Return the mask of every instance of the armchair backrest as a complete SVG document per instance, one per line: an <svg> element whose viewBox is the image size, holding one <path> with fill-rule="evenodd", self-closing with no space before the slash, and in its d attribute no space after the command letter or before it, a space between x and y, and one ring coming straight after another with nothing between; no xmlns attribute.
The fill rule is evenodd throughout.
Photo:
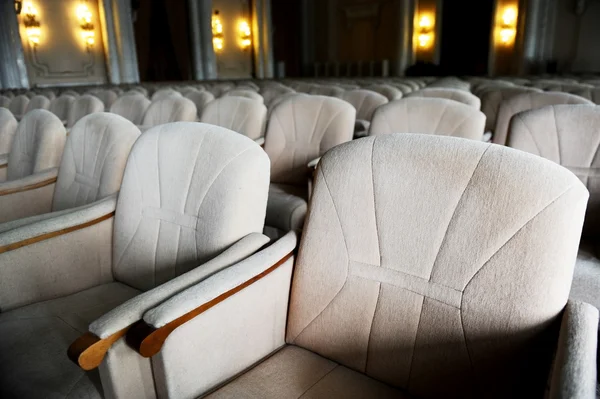
<svg viewBox="0 0 600 399"><path fill-rule="evenodd" d="M266 125L267 109L263 103L248 98L232 95L222 97L213 101L206 105L201 114L200 119L201 122L223 127L234 131L244 135L252 139L256 139L262 136Z"/></svg>
<svg viewBox="0 0 600 399"><path fill-rule="evenodd" d="M383 95L369 90L357 89L344 92L340 97L343 100L351 104L356 110L356 119L371 121L374 113L377 108L389 102L389 100Z"/></svg>
<svg viewBox="0 0 600 399"><path fill-rule="evenodd" d="M75 96L64 94L52 100L51 101L49 111L55 115L62 121L67 122L68 118L69 111L72 105L76 100Z"/></svg>
<svg viewBox="0 0 600 399"><path fill-rule="evenodd" d="M260 94L255 91L248 89L233 89L223 94L223 97L232 96L247 98L260 103L264 103L264 99Z"/></svg>
<svg viewBox="0 0 600 399"><path fill-rule="evenodd" d="M344 142L351 140L353 135L356 112L353 106L340 99L330 97L299 94L293 95L279 103L271 113L270 120L265 139L264 149L271 160L271 179L274 183L295 184L307 184L307 164L314 159L322 155L331 148Z"/></svg>
<svg viewBox="0 0 600 399"><path fill-rule="evenodd" d="M556 321L567 302L588 193L584 186L571 172L547 160L505 147L447 137L406 134L396 134L356 140L333 149L321 159L294 272L288 318L287 342L303 347L418 397L542 397L555 346L546 339L557 339Z"/></svg>
<svg viewBox="0 0 600 399"><path fill-rule="evenodd" d="M32 97L28 103L26 107L25 112L26 113L34 109L49 109L50 105L50 101L46 96L42 95L37 95L33 97Z"/></svg>
<svg viewBox="0 0 600 399"><path fill-rule="evenodd" d="M27 113L19 123L13 140L8 158L7 175L8 180L14 180L28 176L46 169L58 167L60 163L66 139L66 131L60 119L50 112L42 109L38 109Z"/></svg>
<svg viewBox="0 0 600 399"><path fill-rule="evenodd" d="M479 140L483 137L485 122L485 115L473 107L453 100L438 98L412 97L398 100L382 106L374 114L369 133L371 135L378 135L394 133L413 133L452 136Z"/></svg>
<svg viewBox="0 0 600 399"><path fill-rule="evenodd" d="M92 95L86 94L76 98L72 103L69 110L68 114L67 125L70 128L74 126L80 119L87 115L104 111L104 105L101 100Z"/></svg>
<svg viewBox="0 0 600 399"><path fill-rule="evenodd" d="M215 98L213 94L207 91L193 91L185 94L185 98L189 99L195 104L197 111L198 115L200 115L206 106L211 102L215 100Z"/></svg>
<svg viewBox="0 0 600 399"><path fill-rule="evenodd" d="M17 121L13 115L7 108L0 107L0 154L5 154L9 153L16 131L18 125Z"/></svg>
<svg viewBox="0 0 600 399"><path fill-rule="evenodd" d="M153 128L145 132L135 143L128 160L118 200L114 226L113 271L116 279L139 289L146 290L159 285L211 259L248 234L262 232L265 217L269 180L269 159L258 145L248 138L224 128L198 123L179 122Z"/></svg>
<svg viewBox="0 0 600 399"><path fill-rule="evenodd" d="M129 121L117 115L106 113L94 113L86 116L77 122L67 138L59 170L57 182L54 193L52 211L58 211L92 203L115 193L119 191L127 159L131 149L140 134L139 129Z"/></svg>
<svg viewBox="0 0 600 399"><path fill-rule="evenodd" d="M122 96L115 101L110 108L110 112L121 116L137 125L141 125L146 111L150 105L151 101L145 97L142 93L137 92L134 94L127 94Z"/></svg>
<svg viewBox="0 0 600 399"><path fill-rule="evenodd" d="M192 101L179 95L180 96L166 96L153 101L147 109L142 122L142 126L156 126L162 124L179 121L196 121L197 113L196 107Z"/></svg>
<svg viewBox="0 0 600 399"><path fill-rule="evenodd" d="M22 116L25 112L27 106L30 100L26 95L22 94L17 96L16 96L12 99L10 104L9 106L9 110L16 116Z"/></svg>
<svg viewBox="0 0 600 399"><path fill-rule="evenodd" d="M467 91L459 89L438 87L440 88L427 88L408 94L407 97L425 97L442 98L456 101L471 106L476 109L479 110L481 106L481 100L473 94Z"/></svg>

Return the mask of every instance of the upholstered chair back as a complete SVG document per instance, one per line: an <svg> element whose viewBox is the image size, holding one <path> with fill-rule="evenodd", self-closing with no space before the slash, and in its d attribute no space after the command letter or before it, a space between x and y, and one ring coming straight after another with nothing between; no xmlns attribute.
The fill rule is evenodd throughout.
<svg viewBox="0 0 600 399"><path fill-rule="evenodd" d="M481 106L481 101L478 97L467 91L459 89L449 88L426 88L409 94L407 97L425 97L442 98L457 101L475 108L475 109L479 110Z"/></svg>
<svg viewBox="0 0 600 399"><path fill-rule="evenodd" d="M224 97L229 96L233 96L247 98L260 103L263 104L264 100L262 96L255 91L248 89L240 89L242 88L238 89L231 90L223 94Z"/></svg>
<svg viewBox="0 0 600 399"><path fill-rule="evenodd" d="M59 167L66 139L66 131L61 121L49 111L39 109L32 111L25 115L18 125L12 144L8 159L7 174L8 180L16 180L50 168Z"/></svg>
<svg viewBox="0 0 600 399"><path fill-rule="evenodd" d="M87 115L104 111L104 105L101 100L96 97L92 95L87 94L77 97L71 105L68 113L67 126L70 128L74 126L80 119Z"/></svg>
<svg viewBox="0 0 600 399"><path fill-rule="evenodd" d="M72 96L76 98L80 96L80 95L81 94L74 90L66 90L62 92L61 95L67 95Z"/></svg>
<svg viewBox="0 0 600 399"><path fill-rule="evenodd" d="M197 113L196 107L193 102L181 96L177 97L173 96L168 96L154 101L154 99L147 109L142 122L142 126L155 126L172 122L181 121L196 121Z"/></svg>
<svg viewBox="0 0 600 399"><path fill-rule="evenodd" d="M356 119L371 121L374 113L377 108L389 102L387 98L381 94L367 90L357 89L344 92L340 97L343 100L351 104L356 110Z"/></svg>
<svg viewBox="0 0 600 399"><path fill-rule="evenodd" d="M470 82L459 79L455 77L447 77L445 78L437 79L428 86L434 88L444 88L455 89L465 91L467 92L470 91L471 86Z"/></svg>
<svg viewBox="0 0 600 399"><path fill-rule="evenodd" d="M590 193L584 230L584 235L589 236L600 234L600 175L596 172L600 166L600 158L598 149L600 145L600 106L590 105L554 105L517 114L512 118L507 146L532 153L560 164L573 172L586 186Z"/></svg>
<svg viewBox="0 0 600 399"><path fill-rule="evenodd" d="M207 104L201 114L200 121L205 123L223 127L244 135L254 140L263 136L266 123L267 113L267 109L263 103L248 98L235 96L224 96Z"/></svg>
<svg viewBox="0 0 600 399"><path fill-rule="evenodd" d="M495 128L500 105L504 101L518 95L529 92L541 92L541 89L513 86L511 87L494 87L480 94L481 102L481 110L486 116L485 132L492 132Z"/></svg>
<svg viewBox="0 0 600 399"><path fill-rule="evenodd" d="M154 101L165 98L170 97L181 97L182 95L181 93L173 89L169 88L165 88L155 91L151 98L152 101Z"/></svg>
<svg viewBox="0 0 600 399"><path fill-rule="evenodd" d="M339 87L331 85L319 85L315 84L311 85L307 92L308 94L332 97L340 97L344 94L345 90ZM300 91L302 90L297 90Z"/></svg>
<svg viewBox="0 0 600 399"><path fill-rule="evenodd" d="M26 95L18 95L13 98L9 106L9 110L16 116L21 116L24 114L28 104L30 100Z"/></svg>
<svg viewBox="0 0 600 399"><path fill-rule="evenodd" d="M288 87L280 85L272 85L262 89L260 93L262 96L265 104L268 108L274 100L279 97L287 94L294 93L294 90Z"/></svg>
<svg viewBox="0 0 600 399"><path fill-rule="evenodd" d="M567 301L588 193L584 186L571 172L545 159L501 146L446 137L408 134L396 134L359 139L335 148L321 159L292 281L286 341L311 351L422 398L457 397L526 397L543 396L553 353L558 333L557 321Z"/></svg>
<svg viewBox="0 0 600 399"><path fill-rule="evenodd" d="M123 117L136 125L141 125L146 111L152 102L141 93L137 92L133 94L126 94L117 99L112 105L110 109L110 112Z"/></svg>
<svg viewBox="0 0 600 399"><path fill-rule="evenodd" d="M139 289L146 290L157 286L208 261L245 236L253 232L262 233L265 215L269 181L269 160L263 150L249 138L221 127L198 123L179 122L152 128L140 136L133 148L128 160L118 201L114 229L113 271L116 279Z"/></svg>
<svg viewBox="0 0 600 399"><path fill-rule="evenodd" d="M600 104L600 87L596 86L595 86L591 88L587 87L576 89L578 90L573 90L571 93L585 98L595 103L596 104Z"/></svg>
<svg viewBox="0 0 600 399"><path fill-rule="evenodd" d="M7 108L9 107L12 100L11 98L4 95L0 95L0 107Z"/></svg>
<svg viewBox="0 0 600 399"><path fill-rule="evenodd" d="M493 142L497 144L505 145L506 143L510 122L513 116L521 112L533 109L541 108L549 105L568 104L583 104L594 105L591 101L579 96L571 94L556 92L530 92L518 95L503 101L500 106L497 118L496 127L494 131Z"/></svg>
<svg viewBox="0 0 600 399"><path fill-rule="evenodd" d="M64 94L52 100L49 109L50 113L51 112L55 115L62 121L67 121L68 119L69 111L76 99L73 95L66 95Z"/></svg>
<svg viewBox="0 0 600 399"><path fill-rule="evenodd" d="M111 107L118 98L119 97L115 91L108 89L106 90L102 90L93 94L95 96L103 102L105 109L105 111L109 111Z"/></svg>
<svg viewBox="0 0 600 399"><path fill-rule="evenodd" d="M411 133L443 135L481 140L485 123L485 115L473 107L458 102L453 100L438 98L412 97L395 101L380 107L375 113L370 128L369 135L379 135L393 133Z"/></svg>
<svg viewBox="0 0 600 399"><path fill-rule="evenodd" d="M73 208L91 203L118 192L120 188L127 159L131 149L140 134L139 129L131 122L117 115L106 113L96 113L84 117L76 123L68 136L60 165L58 177L54 193L52 210L57 211Z"/></svg>
<svg viewBox="0 0 600 399"><path fill-rule="evenodd" d="M50 100L45 96L41 95L37 95L33 97L32 97L28 103L26 107L25 112L26 113L34 109L49 109L50 105Z"/></svg>
<svg viewBox="0 0 600 399"><path fill-rule="evenodd" d="M332 147L352 139L356 113L354 107L345 101L335 98L300 94L291 96L276 106L271 115L266 135L264 148L271 161L271 182L276 183L303 185L307 184L307 166L309 162L319 157Z"/></svg>
<svg viewBox="0 0 600 399"><path fill-rule="evenodd" d="M401 90L391 85L385 84L375 84L365 87L366 91L367 90L373 91L383 95L389 100L387 101L392 101L400 99L404 96Z"/></svg>
<svg viewBox="0 0 600 399"><path fill-rule="evenodd" d="M9 153L16 131L18 123L16 119L10 111L6 108L0 108L0 155Z"/></svg>
<svg viewBox="0 0 600 399"><path fill-rule="evenodd" d="M199 117L207 105L211 102L215 100L215 96L211 92L205 91L196 91L192 92L188 92L184 97L190 100L195 104L197 111Z"/></svg>

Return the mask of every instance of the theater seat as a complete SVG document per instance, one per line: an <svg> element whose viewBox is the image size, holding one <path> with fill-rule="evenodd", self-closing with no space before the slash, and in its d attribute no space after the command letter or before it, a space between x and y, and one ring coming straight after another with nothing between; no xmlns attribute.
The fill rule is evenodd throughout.
<svg viewBox="0 0 600 399"><path fill-rule="evenodd" d="M364 88L367 90L373 91L383 95L390 101L401 99L403 95L402 91L395 87L391 85L385 84L373 84L375 85L370 85Z"/></svg>
<svg viewBox="0 0 600 399"><path fill-rule="evenodd" d="M246 98L256 101L262 104L264 103L264 100L262 96L255 91L247 89L233 89L235 90L231 90L224 93L223 96L234 96Z"/></svg>
<svg viewBox="0 0 600 399"><path fill-rule="evenodd" d="M379 135L393 133L413 133L443 135L478 140L482 139L485 122L485 115L473 107L453 100L438 98L412 97L394 101L378 108L375 113L370 128L369 135Z"/></svg>
<svg viewBox="0 0 600 399"><path fill-rule="evenodd" d="M68 129L72 128L77 122L85 116L90 114L104 112L105 107L101 100L94 96L87 94L77 97L71 104L68 112L67 121L67 125L66 125Z"/></svg>
<svg viewBox="0 0 600 399"><path fill-rule="evenodd" d="M92 94L103 102L105 108L104 110L108 112L111 108L111 107L118 98L119 97L115 91L107 89L108 90L102 90Z"/></svg>
<svg viewBox="0 0 600 399"><path fill-rule="evenodd" d="M30 100L26 95L18 95L12 99L8 108L19 121L25 113L28 104Z"/></svg>
<svg viewBox="0 0 600 399"><path fill-rule="evenodd" d="M58 117L65 126L66 126L68 122L69 112L73 104L77 99L73 96L64 94L52 100L51 101L49 111Z"/></svg>
<svg viewBox="0 0 600 399"><path fill-rule="evenodd" d="M146 111L151 103L144 95L136 91L134 94L126 94L117 99L110 108L110 112L121 116L130 121L136 125L141 125Z"/></svg>
<svg viewBox="0 0 600 399"><path fill-rule="evenodd" d="M8 108L12 100L12 99L4 95L0 95L0 107L9 109Z"/></svg>
<svg viewBox="0 0 600 399"><path fill-rule="evenodd" d="M102 356L107 355L99 369L87 373L68 360L67 349L72 341L89 328L98 335L85 334L83 342L90 343L90 336L97 341L120 331L139 319L145 310L217 271L248 256L269 241L262 233L268 186L269 165L266 154L252 141L228 130L201 124L177 123L155 128L143 134L133 148L127 164L118 201L94 213L81 212L71 221L59 216L51 225L57 228L68 226L70 233L59 230L58 234L25 244L22 250L7 250L12 240L23 241L34 230L43 228L29 226L0 234L0 262L8 267L0 268L0 371L0 391L2 398L112 398L155 397L150 363L127 347L123 339L105 347Z"/></svg>
<svg viewBox="0 0 600 399"><path fill-rule="evenodd" d="M155 91L151 98L152 101L154 101L170 97L182 97L181 93L173 89L169 88L165 88Z"/></svg>
<svg viewBox="0 0 600 399"><path fill-rule="evenodd" d="M425 97L442 98L452 100L471 106L476 109L479 110L481 106L481 100L476 96L467 91L459 89L449 88L426 88L409 94L405 97Z"/></svg>
<svg viewBox="0 0 600 399"><path fill-rule="evenodd" d="M264 131L266 126L267 108L261 102L240 96L231 95L222 97L207 104L204 108L200 116L200 122L206 123L226 128L244 135L254 140L264 136Z"/></svg>
<svg viewBox="0 0 600 399"><path fill-rule="evenodd" d="M368 90L357 89L344 92L340 97L343 100L351 104L356 110L356 117L354 137L362 137L366 136L375 111L381 106L388 103L388 99L381 94Z"/></svg>
<svg viewBox="0 0 600 399"><path fill-rule="evenodd" d="M508 148L474 141L428 135L396 134L355 140L330 150L319 163L311 204L297 253L293 231L253 256L180 293L144 314L145 329L131 330L127 339L141 354L152 359L155 386L164 398L257 398L435 398L594 397L598 311L586 304L567 301L588 192L574 175L550 161ZM490 180L499 191L490 193Z"/></svg>
<svg viewBox="0 0 600 399"><path fill-rule="evenodd" d="M192 92L188 92L184 97L190 100L195 104L197 110L198 118L206 106L211 102L215 100L215 98L213 94L207 91L196 91Z"/></svg>
<svg viewBox="0 0 600 399"><path fill-rule="evenodd" d="M25 109L25 113L26 113L34 109L49 109L50 105L50 100L46 97L42 95L37 95L33 97L32 97L28 103Z"/></svg>
<svg viewBox="0 0 600 399"><path fill-rule="evenodd" d="M0 107L0 182L5 181L7 178L8 155L15 135L18 124L16 119L8 109Z"/></svg>
<svg viewBox="0 0 600 399"><path fill-rule="evenodd" d="M152 102L145 112L140 129L144 131L152 127L172 122L181 121L187 121L191 122L196 120L197 116L197 111L193 102L179 95L180 96L168 96L154 100Z"/></svg>

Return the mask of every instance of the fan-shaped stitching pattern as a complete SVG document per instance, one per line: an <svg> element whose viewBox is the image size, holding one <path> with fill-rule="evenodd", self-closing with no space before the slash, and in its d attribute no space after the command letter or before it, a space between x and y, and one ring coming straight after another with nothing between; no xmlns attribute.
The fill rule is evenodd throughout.
<svg viewBox="0 0 600 399"><path fill-rule="evenodd" d="M562 158L560 140L560 133L559 126L556 113L556 107L552 106L552 111L556 136L556 141L558 153L558 162L561 166L562 164Z"/></svg>
<svg viewBox="0 0 600 399"><path fill-rule="evenodd" d="M376 207L376 201L374 171L374 150L377 139L373 139L372 147L371 152L371 175L372 179L373 201L374 221L375 223L376 235L378 243L379 259L379 267L382 263L381 244L378 225Z"/></svg>
<svg viewBox="0 0 600 399"><path fill-rule="evenodd" d="M542 153L533 133L530 129L523 117L519 114L518 114L513 118L518 118L522 123L522 124L531 137L534 144L538 152L538 154L536 155L542 156Z"/></svg>
<svg viewBox="0 0 600 399"><path fill-rule="evenodd" d="M312 143L313 141L316 128L321 116L321 114L325 106L325 100L321 99L318 112L311 129L311 135L309 139L309 143Z"/></svg>
<svg viewBox="0 0 600 399"><path fill-rule="evenodd" d="M432 129L432 133L435 134L437 134L437 129L439 128L440 124L446 113L450 104L449 103L445 103L443 108L439 114L438 115L439 117L436 124L434 129Z"/></svg>
<svg viewBox="0 0 600 399"><path fill-rule="evenodd" d="M363 372L366 373L368 368L369 353L370 343L371 345L372 330L374 322L375 316L376 316L380 301L381 296L382 286L383 285L380 281L378 284L379 284L378 294L376 302L374 309L370 327L369 330L369 334L367 342L366 354L365 359L365 364Z"/></svg>
<svg viewBox="0 0 600 399"><path fill-rule="evenodd" d="M320 135L318 143L319 143L319 155L321 155L324 151L322 147L323 139L327 133L329 128L332 124L342 113L347 111L347 107L343 107L335 113L331 118L325 127L325 128L321 129Z"/></svg>
<svg viewBox="0 0 600 399"><path fill-rule="evenodd" d="M448 129L447 133L448 132L449 136L456 136L455 134L461 126L475 118L477 114L473 112L465 112L465 117L452 129ZM458 113L454 113L455 116ZM469 136L470 134L472 132L469 132Z"/></svg>

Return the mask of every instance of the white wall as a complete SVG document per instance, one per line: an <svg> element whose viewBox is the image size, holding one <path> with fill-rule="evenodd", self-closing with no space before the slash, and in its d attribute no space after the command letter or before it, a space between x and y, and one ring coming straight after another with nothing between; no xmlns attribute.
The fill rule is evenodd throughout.
<svg viewBox="0 0 600 399"><path fill-rule="evenodd" d="M106 71L98 9L97 0L88 0L87 5L92 13L95 32L95 45L88 50L81 36L81 30L76 14L77 5L81 4L81 0L33 0L32 4L37 8L41 27L41 41L35 48L29 44L23 22L24 17L23 12L19 18L20 28L29 78L31 87L36 86L86 84L102 84L107 82Z"/></svg>

